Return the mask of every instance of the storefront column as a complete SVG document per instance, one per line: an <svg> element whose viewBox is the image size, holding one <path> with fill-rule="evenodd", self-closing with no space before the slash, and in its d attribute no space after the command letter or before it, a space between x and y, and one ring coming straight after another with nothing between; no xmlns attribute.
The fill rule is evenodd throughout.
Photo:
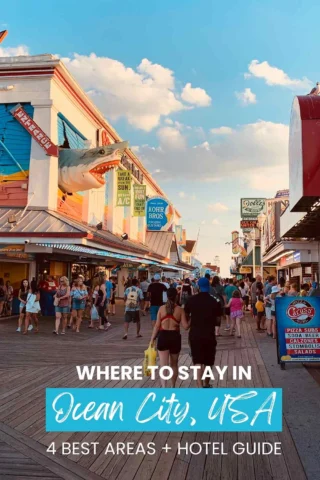
<svg viewBox="0 0 320 480"><path fill-rule="evenodd" d="M57 206L58 174L58 157L47 156L45 152L36 141L32 139L31 144L31 149L29 173L30 177L29 179L28 202L30 207L40 207L55 210ZM57 124L57 113L53 106L52 100L45 100L39 99L32 102L34 109L33 119L48 136L53 143L57 144L58 139Z"/></svg>
<svg viewBox="0 0 320 480"><path fill-rule="evenodd" d="M32 261L31 263L30 261L29 270L29 282L31 282L33 278L37 278L36 275L36 261Z"/></svg>

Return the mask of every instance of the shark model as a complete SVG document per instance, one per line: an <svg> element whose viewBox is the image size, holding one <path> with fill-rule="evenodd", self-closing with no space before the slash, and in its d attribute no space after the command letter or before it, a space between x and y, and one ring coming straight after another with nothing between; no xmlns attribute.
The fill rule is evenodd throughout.
<svg viewBox="0 0 320 480"><path fill-rule="evenodd" d="M109 170L118 166L125 149L128 147L128 142L120 142L104 146L88 149L74 149L62 148L59 152L58 164L59 168L58 173L58 183L59 187L64 193L71 194L76 192L98 188L105 184L104 174Z"/></svg>

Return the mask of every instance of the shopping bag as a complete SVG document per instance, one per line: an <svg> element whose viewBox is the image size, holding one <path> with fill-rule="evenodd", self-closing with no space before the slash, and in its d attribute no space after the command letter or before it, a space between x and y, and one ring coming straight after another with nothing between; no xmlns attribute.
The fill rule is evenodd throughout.
<svg viewBox="0 0 320 480"><path fill-rule="evenodd" d="M95 305L93 305L91 311L91 319L92 321L96 321L99 320L99 314Z"/></svg>
<svg viewBox="0 0 320 480"><path fill-rule="evenodd" d="M151 366L155 366L156 364L157 351L156 350L152 344L150 344L147 350L145 350L144 362L143 364L144 376L150 376L151 372L148 367Z"/></svg>

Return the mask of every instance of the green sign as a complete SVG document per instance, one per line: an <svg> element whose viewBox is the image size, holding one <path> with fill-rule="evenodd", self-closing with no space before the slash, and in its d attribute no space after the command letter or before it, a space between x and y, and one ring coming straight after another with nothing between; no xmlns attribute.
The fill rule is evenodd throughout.
<svg viewBox="0 0 320 480"><path fill-rule="evenodd" d="M116 205L119 206L131 206L131 173L127 171L123 170L118 170L117 173L117 198Z"/></svg>
<svg viewBox="0 0 320 480"><path fill-rule="evenodd" d="M144 217L146 213L146 187L147 186L143 185L134 184L133 186L134 196L134 203L133 216L136 217Z"/></svg>

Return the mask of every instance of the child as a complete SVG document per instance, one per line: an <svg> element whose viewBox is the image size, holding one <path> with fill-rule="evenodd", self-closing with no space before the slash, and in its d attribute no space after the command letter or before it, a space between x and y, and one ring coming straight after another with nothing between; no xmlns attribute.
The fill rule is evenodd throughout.
<svg viewBox="0 0 320 480"><path fill-rule="evenodd" d="M231 322L230 329L230 333L231 337L234 333L233 333L235 325L236 323L237 333L237 337L241 339L241 321L244 317L243 308L244 303L242 299L241 300L241 295L239 290L235 290L232 294L232 297L226 307L231 309L230 310L230 316Z"/></svg>
<svg viewBox="0 0 320 480"><path fill-rule="evenodd" d="M263 291L257 290L257 301L255 306L257 311L257 315L256 320L257 326L256 330L260 332L264 331L263 324L263 320L265 313L264 304L264 300L262 292Z"/></svg>
<svg viewBox="0 0 320 480"><path fill-rule="evenodd" d="M267 302L271 303L271 319L267 319L267 335L272 338L276 340L276 311L275 300L278 295L279 295L280 291L279 287L277 286L273 286L272 288L271 295L265 298Z"/></svg>
<svg viewBox="0 0 320 480"><path fill-rule="evenodd" d="M34 284L30 290L27 296L26 305L25 329L23 333L24 335L28 333L28 329L30 320L33 320L34 324L34 332L37 333L39 332L38 325L38 319L37 315L40 310L40 304L39 302L40 298L40 294L36 286Z"/></svg>

